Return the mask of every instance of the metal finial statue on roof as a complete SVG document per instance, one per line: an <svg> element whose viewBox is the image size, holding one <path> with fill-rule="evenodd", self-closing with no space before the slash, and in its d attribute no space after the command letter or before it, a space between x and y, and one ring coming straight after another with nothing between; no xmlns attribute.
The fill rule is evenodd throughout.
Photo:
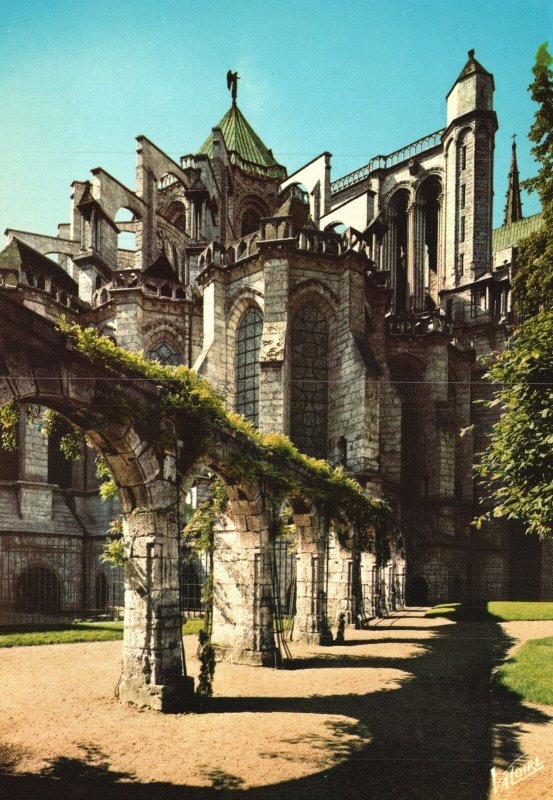
<svg viewBox="0 0 553 800"><path fill-rule="evenodd" d="M227 88L231 91L232 99L233 103L236 104L237 94L237 88L239 77L238 73L231 70L227 71Z"/></svg>

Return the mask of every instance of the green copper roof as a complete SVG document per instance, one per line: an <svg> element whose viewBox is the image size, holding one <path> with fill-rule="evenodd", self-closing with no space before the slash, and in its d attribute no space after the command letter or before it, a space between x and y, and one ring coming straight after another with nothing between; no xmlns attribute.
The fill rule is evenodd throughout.
<svg viewBox="0 0 553 800"><path fill-rule="evenodd" d="M492 248L494 252L518 245L519 241L528 236L540 228L542 221L542 213L537 214L500 227L493 230Z"/></svg>
<svg viewBox="0 0 553 800"><path fill-rule="evenodd" d="M281 177L286 174L285 169L275 160L271 150L267 148L248 122L236 104L234 103L216 127L221 130L227 150L233 155L239 156L233 161L249 172L248 165L261 168L261 173L266 173L268 177ZM197 153L213 157L213 133L211 133Z"/></svg>

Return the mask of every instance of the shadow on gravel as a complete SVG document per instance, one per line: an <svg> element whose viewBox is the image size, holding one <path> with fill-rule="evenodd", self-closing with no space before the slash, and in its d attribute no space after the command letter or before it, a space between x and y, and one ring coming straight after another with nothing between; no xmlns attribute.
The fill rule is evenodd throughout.
<svg viewBox="0 0 553 800"><path fill-rule="evenodd" d="M139 783L130 775L112 772L106 756L85 743L81 760L59 758L40 774L12 774L18 756L12 752L0 764L0 797L10 800L99 800L210 800L224 798L260 800L407 800L486 800L490 787L490 770L493 765L492 738L495 722L496 737L495 752L500 754L499 766L511 764L521 754L518 743L518 730L525 722L546 723L551 718L540 711L523 706L516 698L493 697L489 684L493 668L502 661L512 641L495 621L465 621L434 626L430 638L418 638L417 615L406 614L399 620L387 620L377 626L379 630L411 630L413 635L400 642L419 645L418 654L409 658L390 658L329 652L294 662L293 667L313 670L313 695L295 699L264 697L213 698L206 714L281 712L342 715L356 720L329 723L329 736L315 743L325 761L335 760L336 764L301 779L279 782L277 773L271 776L271 753L266 754L268 784L250 789L243 788L239 761L235 765L232 774L216 769L203 775L212 784L206 788L162 783ZM399 687L363 695L348 694L348 668L392 668L406 673ZM343 694L317 697L317 669L343 668ZM194 719L191 715L189 723L193 732Z"/></svg>

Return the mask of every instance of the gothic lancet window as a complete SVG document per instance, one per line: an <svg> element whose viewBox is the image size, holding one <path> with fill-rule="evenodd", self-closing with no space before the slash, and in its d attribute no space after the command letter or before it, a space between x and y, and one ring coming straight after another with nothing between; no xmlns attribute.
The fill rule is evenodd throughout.
<svg viewBox="0 0 553 800"><path fill-rule="evenodd" d="M259 359L263 321L261 313L256 308L250 308L242 317L238 326L237 332L235 366L236 370L236 394L235 405L236 411L257 426L259 422Z"/></svg>
<svg viewBox="0 0 553 800"><path fill-rule="evenodd" d="M178 354L170 344L166 340L161 340L154 345L148 354L148 358L159 362L160 364L170 366L176 366L180 364L181 360Z"/></svg>
<svg viewBox="0 0 553 800"><path fill-rule="evenodd" d="M298 448L306 454L319 458L327 458L328 371L328 332L326 320L321 311L315 305L306 305L297 312L292 322L292 379L291 402L291 438Z"/></svg>

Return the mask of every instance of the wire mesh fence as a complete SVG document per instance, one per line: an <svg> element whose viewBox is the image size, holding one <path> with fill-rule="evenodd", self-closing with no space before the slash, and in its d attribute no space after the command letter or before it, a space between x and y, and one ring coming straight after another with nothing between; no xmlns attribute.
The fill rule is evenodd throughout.
<svg viewBox="0 0 553 800"><path fill-rule="evenodd" d="M123 569L101 562L103 539L76 540L65 537L29 537L14 535L0 538L0 625L40 624L76 620L122 620L124 610L124 592ZM461 602L493 600L547 600L553 598L553 578L520 575L503 578L473 576L470 581L443 573L406 581L405 566L392 564L364 572L362 580L349 562L345 592L346 623L363 625L371 619L399 610L407 604L424 605L440 602ZM277 537L269 557L272 588L272 609L277 638L288 642L293 632L297 593L297 554L293 537ZM180 591L183 619L202 619L208 610L210 566L209 554L199 555L183 545L180 560ZM325 616L326 597L320 574L322 565L315 557L311 566L312 613L316 618Z"/></svg>
<svg viewBox="0 0 553 800"><path fill-rule="evenodd" d="M123 618L124 602L123 570L101 562L102 540L76 540L63 537L51 538L11 536L0 539L0 625L29 624L70 621L76 619L96 619L117 620Z"/></svg>

